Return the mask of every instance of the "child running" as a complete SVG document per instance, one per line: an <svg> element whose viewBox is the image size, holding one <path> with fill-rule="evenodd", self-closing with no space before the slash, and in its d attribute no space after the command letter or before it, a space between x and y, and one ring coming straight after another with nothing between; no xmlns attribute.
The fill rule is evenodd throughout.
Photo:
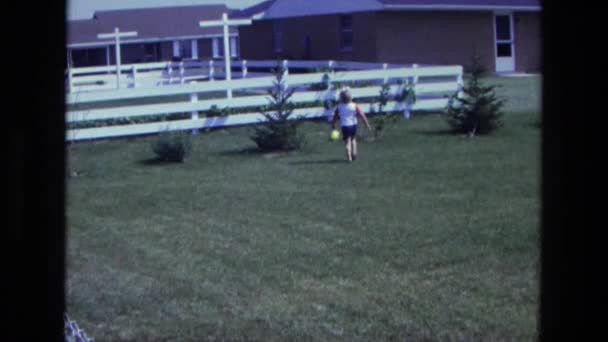
<svg viewBox="0 0 608 342"><path fill-rule="evenodd" d="M332 122L332 129L336 129L336 123L339 118L341 127L343 140L345 144L348 163L357 159L357 144L356 140L357 124L357 116L362 118L368 130L372 130L365 115L357 104L353 100L349 88L343 88L339 94L340 102L335 111Z"/></svg>

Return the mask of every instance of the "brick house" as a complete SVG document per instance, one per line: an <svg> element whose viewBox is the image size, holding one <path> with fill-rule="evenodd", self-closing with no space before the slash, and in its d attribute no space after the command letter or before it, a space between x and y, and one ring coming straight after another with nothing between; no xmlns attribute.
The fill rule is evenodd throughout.
<svg viewBox="0 0 608 342"><path fill-rule="evenodd" d="M200 28L199 22L205 20L219 20L223 14L231 11L224 5L202 5L197 6L189 6L99 11L95 13L92 19L67 21L67 63L74 67L110 65L115 64L114 40L96 38L99 33L112 33L117 26L121 31L137 31L137 37L121 38L121 63L130 63L166 61L177 59L202 59L223 58L223 29L219 27ZM237 58L239 53L238 32L233 26L229 31L232 57Z"/></svg>
<svg viewBox="0 0 608 342"><path fill-rule="evenodd" d="M394 63L449 64L468 65L474 47L482 56L484 65L490 70L498 72L539 72L541 67L540 0L308 0L269 0L252 7L231 13L233 17L250 17L254 25L238 27L241 41L241 58L246 59L269 59L284 58L293 59L370 61Z"/></svg>

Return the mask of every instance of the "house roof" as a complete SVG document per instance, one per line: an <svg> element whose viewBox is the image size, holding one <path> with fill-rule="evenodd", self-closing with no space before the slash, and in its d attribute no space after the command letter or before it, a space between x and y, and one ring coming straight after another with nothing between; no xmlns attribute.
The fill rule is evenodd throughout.
<svg viewBox="0 0 608 342"><path fill-rule="evenodd" d="M223 32L222 27L199 28L199 22L206 20L219 20L224 12L229 13L228 8L224 5L200 5L196 6L164 7L102 11L95 12L93 19L68 21L67 36L68 47L89 46L102 46L113 42L109 40L102 40L97 38L98 33L112 33L115 27L124 32L129 31L137 31L137 37L120 38L125 42L136 42L170 40L177 38L190 38L210 36L221 36ZM237 29L231 26L230 33L237 34Z"/></svg>
<svg viewBox="0 0 608 342"><path fill-rule="evenodd" d="M505 8L503 9L524 10L540 10L541 6L540 0L378 0L387 9L443 9L447 10L451 9L470 10L491 10Z"/></svg>
<svg viewBox="0 0 608 342"><path fill-rule="evenodd" d="M105 32L100 26L98 21L91 19L86 19L82 20L72 20L67 22L67 43L68 45L94 41L100 42L97 38L97 34Z"/></svg>
<svg viewBox="0 0 608 342"><path fill-rule="evenodd" d="M326 0L275 0L273 4L264 12L263 19L273 19L302 16L319 15L346 13L383 10L383 5L376 0L334 0L330 1Z"/></svg>
<svg viewBox="0 0 608 342"><path fill-rule="evenodd" d="M249 17L255 19L275 19L315 15L321 15L370 11L393 10L500 10L539 11L541 7L540 0L330 0L268 0L254 6L239 11L235 11L234 15L240 17Z"/></svg>
<svg viewBox="0 0 608 342"><path fill-rule="evenodd" d="M233 10L230 15L231 17L238 18L251 18L263 13L268 10L269 7L273 5L276 0L267 0L253 6L238 10Z"/></svg>

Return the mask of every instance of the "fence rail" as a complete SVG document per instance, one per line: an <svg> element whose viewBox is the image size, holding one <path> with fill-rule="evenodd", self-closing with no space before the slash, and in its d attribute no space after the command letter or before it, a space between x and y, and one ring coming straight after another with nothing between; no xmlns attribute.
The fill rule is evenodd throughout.
<svg viewBox="0 0 608 342"><path fill-rule="evenodd" d="M66 140L92 139L155 133L165 130L199 129L238 125L255 124L264 120L264 116L257 112L250 112L217 117L198 118L198 113L216 108L221 109L258 108L269 104L268 96L251 93L252 89L268 89L274 86L275 77L257 77L228 80L199 82L158 87L117 89L100 91L86 91L66 94L66 102L70 108L66 113L66 121L70 124L92 122L100 120L140 118L153 115L165 116L178 113L191 113L191 119L185 120L164 121L90 128L70 128L66 133ZM376 69L369 70L331 71L306 74L285 74L285 80L289 87L297 88L290 100L295 104L312 104L311 108L301 108L294 111L293 117L306 118L317 118L330 115L331 110L320 104L332 99L337 99L337 90L331 85L336 83L361 82L362 86L352 88L353 97L361 101L379 96L381 84L390 84L389 93L393 96L398 93L408 84L412 85L417 98L416 103L390 101L385 105L385 110L408 112L412 110L430 110L444 108L448 102L447 95L451 95L460 90L462 85L462 66L453 66L395 67L391 69L388 65L376 64ZM188 95L190 100L169 103L108 106L113 101L140 101L146 98L168 97L178 95ZM230 90L243 92L244 96L211 98L199 100L199 96L204 96L214 92L226 92ZM276 66L276 62L258 61L246 63L268 66ZM315 67L313 62L303 61L299 66L308 68ZM368 112L373 109L369 103L362 103L362 109ZM82 103L96 108L84 109L77 109ZM108 70L107 68L89 68L89 71ZM289 62L289 68L297 62ZM403 80L402 84L397 84L396 80ZM438 77L441 81L433 80Z"/></svg>
<svg viewBox="0 0 608 342"><path fill-rule="evenodd" d="M226 63L222 60L205 60L201 61L188 61L176 62L174 61L162 62L127 64L121 64L120 67L121 72L130 72L134 66L141 71L159 69L178 69L183 68L187 69L196 68L208 68L210 65L223 68ZM335 69L354 70L382 68L384 63L366 62L338 61L309 61L287 60L287 67L297 69L311 69L330 67ZM277 60L256 60L252 61L246 60L231 61L232 66L238 68L248 67L253 68L263 68L268 69L277 67ZM107 66L84 67L72 68L70 69L73 75L98 73L113 73L117 70L115 65L109 65ZM407 66L403 64L387 64L388 67Z"/></svg>
<svg viewBox="0 0 608 342"><path fill-rule="evenodd" d="M129 64L123 64L118 67L120 74L120 84L126 85L126 88L148 88L163 85L182 84L187 81L194 80L212 80L216 78L223 78L224 61L209 60L203 61L164 62ZM68 93L117 89L116 78L117 67L113 65L103 66L71 68L66 70L66 89ZM294 71L299 70L331 69L336 70L365 70L386 68L390 69L402 67L411 67L412 65L341 61L290 61L282 60L284 66ZM268 60L256 61L239 60L231 62L231 67L239 71L235 76L239 78L245 78L250 74L249 69L258 69L269 70L277 66L277 61Z"/></svg>

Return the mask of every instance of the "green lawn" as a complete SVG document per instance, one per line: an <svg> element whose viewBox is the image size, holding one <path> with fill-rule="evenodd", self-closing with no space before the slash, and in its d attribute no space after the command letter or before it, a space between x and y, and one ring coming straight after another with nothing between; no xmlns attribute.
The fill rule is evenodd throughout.
<svg viewBox="0 0 608 342"><path fill-rule="evenodd" d="M401 121L383 139L360 144L359 161L345 164L342 144L328 141L329 128L325 123L306 122L303 127L309 143L304 151L287 154L262 154L254 152L249 127L217 130L194 136L194 154L185 164L161 164L152 162L151 137L74 144L69 148L70 166L78 174L68 180L67 312L96 341L328 341L441 340L536 340L538 307L540 175L540 132L536 124L540 118L540 80L536 78L491 79L493 83L504 85L499 92L510 99L504 128L492 136L468 138L446 134L446 121L437 114L414 115L410 121Z"/></svg>

